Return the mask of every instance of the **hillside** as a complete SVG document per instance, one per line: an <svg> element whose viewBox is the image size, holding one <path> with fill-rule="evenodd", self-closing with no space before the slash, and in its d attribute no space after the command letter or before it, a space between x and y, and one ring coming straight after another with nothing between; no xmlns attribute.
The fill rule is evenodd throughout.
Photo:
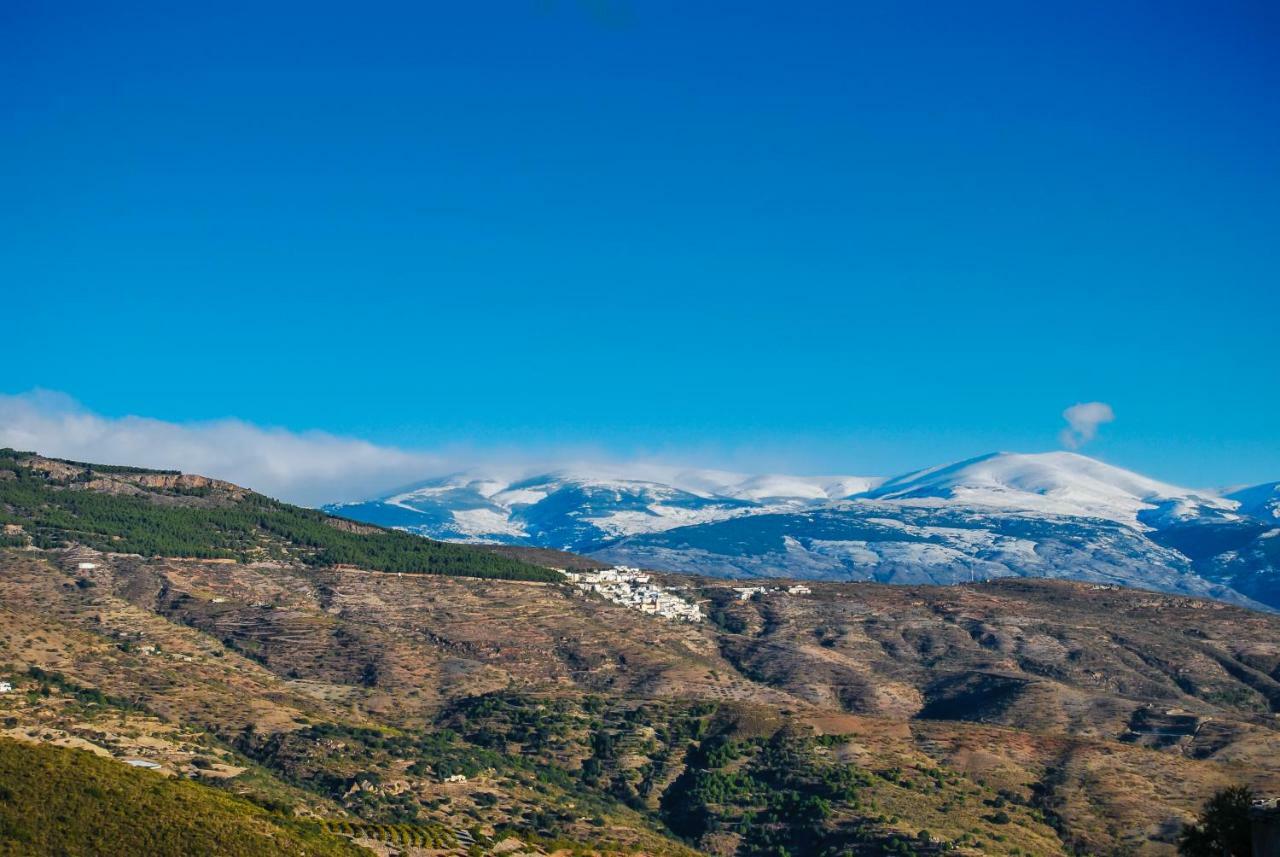
<svg viewBox="0 0 1280 857"><path fill-rule="evenodd" d="M71 462L0 449L0 520L6 544L53 548L73 544L120 553L250 561L296 561L318 567L349 565L373 570L533 580L555 580L558 575L544 568L485 551L418 538L400 532L352 522L276 501L226 482L179 473Z"/></svg>
<svg viewBox="0 0 1280 857"><path fill-rule="evenodd" d="M15 693L0 696L0 716L11 734L153 763L305 816L351 824L440 826L454 836L553 838L651 853L772 854L783 841L809 843L789 853L819 855L834 847L867 854L953 842L965 854L1059 854L1071 849L1168 854L1173 833L1213 789L1243 780L1270 792L1280 789L1280 619L1211 602L1080 584L1025 581L945 588L814 583L812 595L766 594L742 601L730 586L689 580L712 620L700 626L661 620L551 584L274 565L141 558L69 549L0 551L0 663L10 662Z"/></svg>
<svg viewBox="0 0 1280 857"><path fill-rule="evenodd" d="M658 576L656 583L700 605L706 622L674 622L625 607L564 582L449 573L409 574L320 562L328 531L370 540L415 538L274 505L234 486L188 477L11 456L3 510L15 545L0 550L0 678L14 687L0 696L0 733L26 741L87 750L120 769L118 760L142 759L168 777L190 779L273 810L247 820L310 835L325 831L393 854L546 853L557 849L735 857L957 853L963 855L1170 854L1179 827L1216 788L1243 782L1268 793L1280 790L1280 617L1200 598L1122 589L1111 584L1017 579L945 587L836 582L750 593L707 577ZM182 557L104 549L164 536L165 515L177 510ZM318 536L283 538L269 515L228 517L253 505L323 527ZM512 563L482 548L451 545L447 557ZM565 555L519 551L526 559L571 566Z"/></svg>
<svg viewBox="0 0 1280 857"><path fill-rule="evenodd" d="M326 833L318 825L285 819L249 802L194 782L174 780L87 752L0 738L0 854L27 857L34 855L64 855L68 857L200 857L340 857L356 857L370 853L342 837Z"/></svg>

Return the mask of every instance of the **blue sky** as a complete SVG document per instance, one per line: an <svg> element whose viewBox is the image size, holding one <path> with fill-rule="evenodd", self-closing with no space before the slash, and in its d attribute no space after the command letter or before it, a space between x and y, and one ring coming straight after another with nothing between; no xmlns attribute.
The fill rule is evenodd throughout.
<svg viewBox="0 0 1280 857"><path fill-rule="evenodd" d="M1117 415L1083 451L1176 483L1210 485L1280 479L1280 276L1280 12L1273 3L488 3L54 4L17 0L0 8L0 269L6 313L0 393L60 390L106 418L134 414L180 423L228 417L298 431L315 429L410 449L570 449L814 472L890 473L996 449L1055 449L1065 407L1106 401Z"/></svg>

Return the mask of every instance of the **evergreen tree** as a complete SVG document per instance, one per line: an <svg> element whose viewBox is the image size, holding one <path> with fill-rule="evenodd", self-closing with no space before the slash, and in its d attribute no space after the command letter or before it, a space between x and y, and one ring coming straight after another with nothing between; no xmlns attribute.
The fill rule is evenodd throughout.
<svg viewBox="0 0 1280 857"><path fill-rule="evenodd" d="M1249 857L1252 852L1249 813L1252 797L1251 789L1246 786L1235 786L1219 791L1206 803L1197 823L1184 826L1179 838L1179 853L1185 857Z"/></svg>

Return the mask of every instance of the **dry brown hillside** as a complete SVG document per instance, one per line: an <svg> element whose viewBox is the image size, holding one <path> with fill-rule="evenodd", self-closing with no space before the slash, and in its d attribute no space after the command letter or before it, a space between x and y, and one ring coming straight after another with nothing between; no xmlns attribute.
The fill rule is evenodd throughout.
<svg viewBox="0 0 1280 857"><path fill-rule="evenodd" d="M814 583L808 593L767 592L744 600L725 583L671 576L663 580L700 604L708 620L697 625L645 615L558 581L467 578L467 551L448 554L450 577L318 564L275 530L262 553L197 559L150 557L76 545L39 548L29 534L108 521L123 508L136 532L150 508L198 510L215 499L239 515L223 518L240 527L255 494L122 475L98 486L81 471L10 478L26 507L4 507L22 535L0 553L0 670L15 689L0 696L3 735L155 763L162 770L244 794L279 812L318 819L351 836L382 836L380 848L412 854L410 842L446 835L455 850L486 849L514 832L530 851L565 847L727 855L932 853L1003 854L1170 854L1179 825L1217 788L1238 783L1280 792L1280 618L1207 601L1085 584L1026 580L946 588ZM46 489L114 498L77 520L44 503Z"/></svg>
<svg viewBox="0 0 1280 857"><path fill-rule="evenodd" d="M205 751L227 772L258 767L297 786L295 798L319 814L360 813L345 791L310 788L323 774L300 743L335 739L301 732L318 723L408 732L449 726L469 741L576 772L590 756L591 705L623 712L650 704L660 731L692 704L709 703L730 735L773 734L784 727L841 737L840 755L868 771L945 768L994 801L1008 801L1059 830L1065 844L1105 852L1124 846L1165 854L1178 825L1216 788L1237 782L1280 791L1280 619L1207 602L1069 583L1022 582L951 588L905 588L860 584L816 584L809 596L774 593L741 602L727 586L698 584L712 621L700 626L658 619L552 584L415 576L287 565L154 559L89 552L10 550L0 559L0 659L20 674L32 665L137 705L128 730L110 730L87 715L62 713L44 697L29 707L6 699L11 733L100 748L116 755L144 753L177 771ZM364 752L359 764L335 755L331 775L351 779L364 761L375 761L428 818L447 822L463 806L489 825L523 819L538 800L520 780L485 782L487 798L454 794L434 776L413 777L414 752L395 757ZM557 740L474 742L485 725L467 707L497 697L527 707L533 699L561 701L566 725ZM620 812L606 838L634 845L670 837L659 822L660 794ZM886 829L912 828L907 806L928 815L929 829L956 839L964 830L947 830L948 794L927 812L888 793L879 802L900 809ZM668 753L664 785L674 783L684 760ZM601 836L589 823L569 821L566 834ZM692 843L713 850L735 846L713 838Z"/></svg>

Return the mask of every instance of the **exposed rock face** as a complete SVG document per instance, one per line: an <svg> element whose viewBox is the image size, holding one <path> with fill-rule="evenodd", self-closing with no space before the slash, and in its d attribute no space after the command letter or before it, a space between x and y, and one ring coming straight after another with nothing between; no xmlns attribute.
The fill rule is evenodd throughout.
<svg viewBox="0 0 1280 857"><path fill-rule="evenodd" d="M373 534L381 531L380 527L359 523L345 519L339 518L330 518L325 522L333 528L344 532L348 532L360 534Z"/></svg>
<svg viewBox="0 0 1280 857"><path fill-rule="evenodd" d="M233 494L243 494L246 490L232 483L193 474L176 474L149 473L145 474L127 474L118 478L146 488L166 490L198 490L202 489L224 491Z"/></svg>
<svg viewBox="0 0 1280 857"><path fill-rule="evenodd" d="M81 475L87 470L85 466L59 460L45 458L41 456L36 456L27 460L32 470L49 476L56 479L68 480Z"/></svg>
<svg viewBox="0 0 1280 857"><path fill-rule="evenodd" d="M199 494L221 501L234 502L250 494L248 490L232 483L196 474L164 471L152 471L110 468L48 458L36 455L23 459L32 471L43 475L72 489L95 491L119 495L148 495L164 503L165 492L175 495ZM4 471L3 475L13 478L12 472Z"/></svg>

